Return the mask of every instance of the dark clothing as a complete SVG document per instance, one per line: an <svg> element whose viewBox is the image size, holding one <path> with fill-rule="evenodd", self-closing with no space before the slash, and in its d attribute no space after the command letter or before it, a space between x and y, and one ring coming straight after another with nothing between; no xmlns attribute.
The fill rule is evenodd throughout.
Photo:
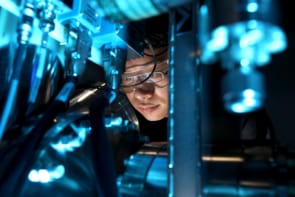
<svg viewBox="0 0 295 197"><path fill-rule="evenodd" d="M161 120L157 121L149 121L144 118L141 114L136 111L136 115L138 119L139 123L140 134L143 136L149 137L148 138L150 143L151 142L156 142L163 141L167 141L167 119L169 118L165 118Z"/></svg>

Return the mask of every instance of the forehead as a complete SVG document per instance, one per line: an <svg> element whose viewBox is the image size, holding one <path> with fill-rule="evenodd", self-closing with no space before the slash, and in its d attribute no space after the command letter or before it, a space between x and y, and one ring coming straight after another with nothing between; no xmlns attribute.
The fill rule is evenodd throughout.
<svg viewBox="0 0 295 197"><path fill-rule="evenodd" d="M125 70L127 72L131 72L135 71L144 70L148 71L152 69L154 65L155 61L155 57L152 56L150 51L149 50L145 50L145 55L142 57L134 59L131 59L126 61ZM156 57L158 63L163 61L167 60L167 51L164 52L157 56ZM155 49L155 54L159 54L163 49L157 49L156 51Z"/></svg>

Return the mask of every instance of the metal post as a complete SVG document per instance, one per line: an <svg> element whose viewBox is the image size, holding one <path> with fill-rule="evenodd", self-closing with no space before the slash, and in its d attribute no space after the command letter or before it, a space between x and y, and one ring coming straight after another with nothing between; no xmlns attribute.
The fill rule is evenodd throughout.
<svg viewBox="0 0 295 197"><path fill-rule="evenodd" d="M195 50L195 33L194 31L177 34L177 31L175 21L175 11L171 11L170 16L170 22L171 26L170 33L170 47L169 56L170 60L169 71L170 80L169 85L169 125L168 123L169 135L168 139L169 143L168 180L169 197L192 197L201 196L201 152L200 123L199 88L200 84L198 82L199 77L198 66L195 55L193 55Z"/></svg>

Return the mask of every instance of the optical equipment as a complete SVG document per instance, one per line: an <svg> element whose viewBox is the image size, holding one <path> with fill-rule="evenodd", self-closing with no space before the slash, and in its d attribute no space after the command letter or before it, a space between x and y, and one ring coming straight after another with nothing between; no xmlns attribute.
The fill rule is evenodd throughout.
<svg viewBox="0 0 295 197"><path fill-rule="evenodd" d="M225 108L228 112L241 113L252 112L263 107L266 96L264 80L264 76L259 72L259 68L268 64L271 60L271 55L284 51L288 45L284 31L278 25L278 5L276 1L253 0L243 0L237 1L223 0L208 0L200 9L200 33L202 49L201 61L205 64L215 63L219 59L222 67L227 71L222 82L223 100Z"/></svg>
<svg viewBox="0 0 295 197"><path fill-rule="evenodd" d="M294 154L291 150L281 150L273 140L268 127L264 144L242 144L242 147L231 146L227 147L209 146L203 147L200 131L201 127L207 124L206 119L200 126L203 103L197 100L202 93L202 78L199 74L199 60L204 64L213 64L220 60L222 68L226 71L222 84L223 99L225 107L229 112L240 113L252 112L263 107L266 96L264 77L258 69L271 61L271 55L285 50L287 46L286 36L276 21L278 12L276 1L256 0L204 0L201 7L196 6L199 1L181 0L0 0L0 71L1 79L0 156L1 160L0 177L0 194L6 196L33 196L37 195L52 196L118 196L117 190L124 196L166 196L168 189L170 196L188 196L180 192L197 193L207 196L281 196L294 195L294 177L290 177L294 169ZM148 139L139 132L139 123L135 112L127 99L119 90L129 93L137 88L143 91L152 91L156 87L167 87L171 96L169 114L170 132L168 143L147 143ZM151 72L124 73L125 60L143 56L145 30L142 21L168 12L171 14L169 48L170 62L164 61L165 69L151 65ZM191 17L198 31L182 32L182 28ZM248 138L247 132L243 132L243 137L231 142L244 141ZM191 8L195 11L193 17L188 13ZM111 161L111 156L116 157L115 166ZM201 43L192 43L197 38ZM121 174L116 176L114 168ZM201 51L195 50L199 44Z"/></svg>
<svg viewBox="0 0 295 197"><path fill-rule="evenodd" d="M127 93L129 93L135 90L137 86L140 86L142 90L149 91L147 90L153 91L153 90L155 86L160 88L165 87L168 85L168 76L167 78L168 70L168 63L167 65L168 60L164 60L164 61L157 63L156 61L154 64L150 64L150 62L147 63L142 65L135 66L135 71L133 72L128 72L128 71L121 75L122 76L121 91ZM144 70L150 70L149 72L143 73L142 72L144 71L137 71L136 67L140 68L144 68ZM165 71L160 71L163 70Z"/></svg>
<svg viewBox="0 0 295 197"><path fill-rule="evenodd" d="M166 75L168 74L168 71L162 72L158 71L154 71L156 72L141 74L142 75L130 76L126 76L122 75L123 81L122 79L123 82L121 86L121 91L126 92L124 93L129 93L136 89L138 85L139 86L153 86L161 88L166 87L168 84L168 80Z"/></svg>

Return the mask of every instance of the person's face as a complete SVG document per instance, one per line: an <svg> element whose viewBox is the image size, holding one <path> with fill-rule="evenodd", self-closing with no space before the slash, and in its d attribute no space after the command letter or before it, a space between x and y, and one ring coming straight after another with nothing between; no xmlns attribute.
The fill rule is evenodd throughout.
<svg viewBox="0 0 295 197"><path fill-rule="evenodd" d="M167 74L168 72L167 51L161 55L157 57L157 63L155 68L155 58L151 56L144 55L144 57L128 60L126 63L125 71L122 77L122 88L131 104L134 108L144 116L147 120L151 121L155 121L160 120L168 116L168 78ZM154 54L157 54L164 49L156 49ZM149 50L145 50L145 54L151 54ZM152 72L154 68L154 72Z"/></svg>

